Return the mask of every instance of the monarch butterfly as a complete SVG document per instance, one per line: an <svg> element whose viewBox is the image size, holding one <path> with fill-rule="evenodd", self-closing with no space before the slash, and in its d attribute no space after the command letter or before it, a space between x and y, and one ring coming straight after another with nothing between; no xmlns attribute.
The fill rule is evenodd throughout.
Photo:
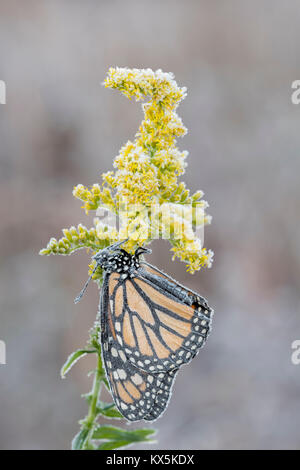
<svg viewBox="0 0 300 470"><path fill-rule="evenodd" d="M190 362L204 344L210 331L213 312L203 297L181 285L169 276L140 258L143 253L148 253L152 251L139 246L133 255L119 247L125 240L98 251L93 257L96 263L95 271L100 266L104 272L103 284L101 289L99 307L101 327L101 341L103 360L108 381L114 401L118 409L127 420L132 421L144 420L152 421L158 418L167 407L175 377L180 367ZM79 301L93 275L93 272L81 292L75 299L75 304Z"/></svg>

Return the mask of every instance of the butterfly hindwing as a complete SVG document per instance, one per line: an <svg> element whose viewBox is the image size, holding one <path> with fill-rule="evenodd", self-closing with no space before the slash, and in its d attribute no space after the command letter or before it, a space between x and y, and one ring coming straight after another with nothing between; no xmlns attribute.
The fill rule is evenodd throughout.
<svg viewBox="0 0 300 470"><path fill-rule="evenodd" d="M166 409L171 396L172 389L178 369L171 371L167 373L161 373L157 376L161 376L159 388L157 392L153 407L151 408L149 412L143 419L147 421L152 421L157 419Z"/></svg>

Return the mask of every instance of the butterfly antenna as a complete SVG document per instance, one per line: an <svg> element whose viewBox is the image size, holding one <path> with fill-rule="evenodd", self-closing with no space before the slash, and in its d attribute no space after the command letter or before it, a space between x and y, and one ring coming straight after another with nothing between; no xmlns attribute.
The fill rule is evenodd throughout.
<svg viewBox="0 0 300 470"><path fill-rule="evenodd" d="M88 285L92 278L95 272L98 267L98 265L97 263L92 273L89 277L84 286L78 295L74 300L75 305L76 304L80 301L84 294L88 286Z"/></svg>
<svg viewBox="0 0 300 470"><path fill-rule="evenodd" d="M108 248L110 249L114 249L121 245L125 243L129 240L129 236L128 238L115 243L115 244L110 245Z"/></svg>

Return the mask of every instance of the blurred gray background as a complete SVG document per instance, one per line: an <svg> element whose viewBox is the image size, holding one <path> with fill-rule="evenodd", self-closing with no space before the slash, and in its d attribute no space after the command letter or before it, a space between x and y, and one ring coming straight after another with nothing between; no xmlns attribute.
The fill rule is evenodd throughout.
<svg viewBox="0 0 300 470"><path fill-rule="evenodd" d="M201 354L179 374L168 410L155 424L158 442L150 448L181 449L300 448L300 367L291 363L291 342L300 338L299 300L300 274L299 220L300 194L299 175L300 107L291 103L291 83L300 77L300 1L254 0L250 2L205 0L124 1L0 0L0 78L7 84L7 105L0 105L0 338L7 344L7 365L0 365L0 449L66 449L88 407L80 396L92 386L86 372L94 365L90 358L79 361L64 382L59 378L59 369L68 354L85 343L97 310L98 294L95 284L78 306L72 302L87 277L88 256L84 251L69 257L39 257L38 252L52 236L60 237L62 228L81 222L89 226L93 216L86 216L72 195L72 187L79 182L88 185L98 181L101 173L110 169L121 145L133 137L142 118L141 106L100 85L111 65L173 71L179 85L188 87L188 95L177 111L190 131L178 144L189 151L188 166L184 179L192 190L203 189L214 221L206 231L205 245L215 251L214 267L192 276L186 273L184 265L171 261L167 241L155 241L150 261L207 297L215 312L213 333Z"/></svg>

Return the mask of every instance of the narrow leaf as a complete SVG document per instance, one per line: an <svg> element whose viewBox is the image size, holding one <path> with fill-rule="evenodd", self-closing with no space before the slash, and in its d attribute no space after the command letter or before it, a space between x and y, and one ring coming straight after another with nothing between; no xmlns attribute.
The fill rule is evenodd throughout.
<svg viewBox="0 0 300 470"><path fill-rule="evenodd" d="M89 429L81 429L75 436L72 441L72 450L78 450L82 449L84 443L87 437L89 431L87 430Z"/></svg>
<svg viewBox="0 0 300 470"><path fill-rule="evenodd" d="M105 384L106 388L110 394L111 392L110 387L108 382L106 378L104 376L103 380L104 384Z"/></svg>
<svg viewBox="0 0 300 470"><path fill-rule="evenodd" d="M75 363L82 357L89 353L94 353L97 351L95 350L91 350L79 349L74 352L70 355L65 363L61 369L61 378L65 378L66 375Z"/></svg>
<svg viewBox="0 0 300 470"><path fill-rule="evenodd" d="M110 426L101 426L96 428L93 434L93 439L101 439L121 441L136 442L143 441L147 441L148 436L155 433L155 430L151 429L139 429L132 431L128 431L121 428Z"/></svg>
<svg viewBox="0 0 300 470"><path fill-rule="evenodd" d="M102 406L98 406L97 409L97 413L109 418L117 418L122 419L123 417L123 416L117 409L114 404L115 403L113 403L103 407Z"/></svg>

